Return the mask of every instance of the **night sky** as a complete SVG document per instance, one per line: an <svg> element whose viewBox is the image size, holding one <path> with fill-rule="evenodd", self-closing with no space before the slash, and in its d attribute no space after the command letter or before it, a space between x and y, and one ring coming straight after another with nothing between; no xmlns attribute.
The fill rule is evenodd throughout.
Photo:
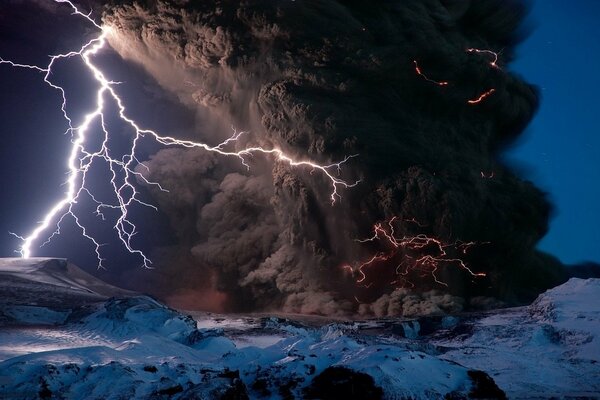
<svg viewBox="0 0 600 400"><path fill-rule="evenodd" d="M518 49L517 59L510 69L523 75L526 80L541 87L541 107L523 139L506 154L507 161L524 176L549 193L556 210L549 233L540 244L540 248L568 263L590 260L600 262L600 215L597 206L600 195L600 166L596 151L600 147L597 94L600 88L600 49L597 17L600 13L600 3L592 0L567 3L559 0L538 0L533 6L529 24L533 26L532 34ZM3 139L0 158L1 184L4 191L1 198L0 241L0 256L14 256L20 242L7 232L26 234L43 213L62 194L60 185L65 179L64 165L68 150L68 137L63 135L65 126L57 107L58 95L44 85L38 73L2 65L0 71L0 129ZM45 55L70 48L76 43L81 43L86 36L85 24L68 25L68 15L56 13L53 7L47 12L28 13L22 2L3 2L0 6L0 57L19 62L43 64ZM166 98L152 104L143 104L144 96L130 96L144 106L132 106L150 124L179 124L182 131L187 123L193 123L193 117L173 106L173 99ZM91 249L67 230L48 251L41 250L36 254L69 257L93 266L93 258L87 255ZM102 62L121 66L109 66L115 75L134 87L143 88L149 83L137 74L136 67L124 65L115 54L107 54ZM74 107L83 109L90 104L84 81L74 88ZM158 105L173 112L159 121L151 108ZM157 227L147 224L149 243ZM68 76L82 71L74 68L59 72Z"/></svg>
<svg viewBox="0 0 600 400"><path fill-rule="evenodd" d="M575 2L566 2L559 0L537 0L534 4L530 19L534 28L532 34L519 48L517 59L512 68L522 74L527 80L541 87L541 107L523 139L509 154L507 158L515 161L517 166L523 167L523 173L549 194L556 208L549 232L539 245L540 248L559 257L565 264L587 260L600 261L600 214L598 207L600 200L600 162L597 155L600 144L600 120L598 116L598 92L600 88L600 29L597 18L600 13L600 2L593 0L579 0Z"/></svg>

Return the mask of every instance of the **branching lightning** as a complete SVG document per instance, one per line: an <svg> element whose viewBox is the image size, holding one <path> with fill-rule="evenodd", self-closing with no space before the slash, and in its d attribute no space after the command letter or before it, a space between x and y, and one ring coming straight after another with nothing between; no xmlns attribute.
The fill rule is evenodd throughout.
<svg viewBox="0 0 600 400"><path fill-rule="evenodd" d="M351 273L356 279L356 283L368 288L373 284L368 275L369 269L379 263L396 263L395 272L395 279L389 284L413 287L414 283L410 280L410 276L430 276L435 283L444 286L449 286L438 278L437 273L442 266L453 265L465 271L472 277L482 277L487 274L475 272L469 268L463 259L455 254L466 254L469 249L477 243L472 242L466 243L458 241L453 243L445 243L438 239L422 234L398 237L395 232L394 223L399 222L396 216L385 222L376 223L373 227L373 237L357 241L361 243L376 242L383 243L389 250L374 254L365 261L354 265L343 265L342 269ZM490 58L489 65L492 68L501 69L498 65L499 54L491 50L474 48L466 48L466 52ZM421 69L417 61L413 60L415 73L426 81L439 86L449 86L450 81L439 81L429 78ZM496 88L491 88L475 97L466 100L466 104L473 105L479 104L495 92ZM412 218L402 221L415 224L419 228L427 227ZM481 171L481 178L490 179L494 177L494 172L487 174Z"/></svg>
<svg viewBox="0 0 600 400"><path fill-rule="evenodd" d="M96 214L104 220L106 210L116 211L117 216L114 227L120 241L127 251L140 257L145 267L149 267L151 262L142 250L135 247L132 241L137 232L136 226L129 216L130 209L134 205L156 208L140 199L135 183L137 179L166 191L159 183L149 181L135 168L139 165L145 166L136 156L140 139L148 137L165 146L179 146L187 148L197 148L224 156L238 158L245 167L250 168L245 158L258 154L271 155L276 160L292 167L303 167L320 171L329 182L332 190L330 196L333 205L340 196L339 189L356 186L360 181L348 182L339 177L340 167L355 155L345 157L342 161L324 165L308 160L297 159L278 148L248 147L238 151L231 150L231 145L245 133L235 131L231 137L216 146L162 135L150 129L144 129L135 121L127 116L126 107L114 88L119 82L110 81L91 58L107 46L107 39L111 32L111 27L97 24L89 14L82 13L70 0L53 0L57 3L66 3L72 8L73 14L84 18L100 31L99 35L82 46L79 50L53 56L46 67L16 63L0 58L0 64L7 64L13 67L30 69L42 73L46 84L60 92L62 98L61 111L69 126L68 130L72 135L72 147L67 161L68 169L67 189L62 199L52 206L34 230L27 236L17 236L24 241L19 252L23 258L31 257L34 245L55 225L55 231L47 236L47 242L60 233L61 224L65 218L71 217L84 236L94 245L99 267L104 266L101 251L102 244L93 236L77 214L74 206L86 197L96 205ZM67 96L64 88L52 81L53 67L58 60L80 56L98 85L96 93L96 108L85 115L82 124L75 126L67 108ZM113 102L116 106L119 119L133 129L134 135L127 153L119 158L113 157L109 142L111 135L106 122L106 102ZM114 202L108 203L98 199L87 180L87 175L94 162L104 162L110 170L110 185L114 193ZM90 150L90 137L96 133L92 128L92 123L99 124L102 143L99 150Z"/></svg>
<svg viewBox="0 0 600 400"><path fill-rule="evenodd" d="M356 279L356 283L368 288L373 283L369 278L369 268L380 262L395 262L395 279L389 283L396 286L414 287L414 283L410 279L410 275L430 276L435 283L446 287L449 285L438 278L437 273L442 266L454 266L463 270L473 277L485 277L485 273L472 271L460 256L466 254L473 246L483 243L457 241L453 243L445 243L438 239L422 234L411 236L397 236L395 223L399 220L396 216L385 222L376 223L373 227L373 236L366 239L355 240L360 243L381 242L390 249L386 251L377 253L354 266L343 264L342 269L351 272ZM425 226L414 219L404 221L414 222L420 227Z"/></svg>

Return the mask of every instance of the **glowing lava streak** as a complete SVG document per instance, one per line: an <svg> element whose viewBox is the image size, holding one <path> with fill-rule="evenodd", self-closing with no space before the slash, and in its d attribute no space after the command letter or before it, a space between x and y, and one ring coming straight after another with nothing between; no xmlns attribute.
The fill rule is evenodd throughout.
<svg viewBox="0 0 600 400"><path fill-rule="evenodd" d="M492 61L489 62L489 65L494 68L501 69L497 64L499 54L490 50L473 48L468 48L465 52L472 53L488 55L492 57ZM435 84L439 86L445 86L449 85L449 81L438 81L431 79L423 73L418 64L416 60L412 60L415 66L415 70L417 74L427 81L431 83ZM477 104L481 102L495 92L496 88L492 88L477 97L466 101L470 105Z"/></svg>
<svg viewBox="0 0 600 400"><path fill-rule="evenodd" d="M380 241L390 247L390 251L377 253L354 268L348 265L341 266L344 269L358 275L356 282L368 288L372 283L366 285L368 268L379 262L393 261L397 262L395 269L396 279L389 284L397 284L400 279L409 286L414 287L413 283L409 280L409 275L429 274L438 285L449 286L444 282L439 280L436 273L442 265L454 265L465 271L472 277L485 277L485 273L475 272L468 267L462 258L450 255L449 253L467 254L468 250L478 243L472 242L463 242L459 241L449 244L423 234L419 234L415 236L396 236L394 222L399 218L393 217L385 223L376 223L373 227L373 236L363 240L356 240L361 243ZM417 222L419 227L424 225ZM414 219L405 221L413 222Z"/></svg>
<svg viewBox="0 0 600 400"><path fill-rule="evenodd" d="M486 98L495 92L496 88L492 88L487 91L483 93L477 97L473 99L467 101L468 104L477 104L481 102Z"/></svg>
<svg viewBox="0 0 600 400"><path fill-rule="evenodd" d="M110 27L98 25L89 15L82 13L70 0L53 0L57 3L67 3L72 9L74 14L84 18L100 30L99 36L86 43L81 49L64 54L51 56L49 64L44 68L37 66L16 63L0 59L0 64L8 64L14 67L27 68L44 73L44 81L52 88L60 91L62 98L61 110L69 126L69 130L73 135L71 151L68 160L69 177L66 183L68 188L62 199L52 206L39 225L27 237L19 237L24 241L20 251L23 258L31 257L33 245L48 228L56 221L56 229L48 238L44 244L60 233L61 223L65 217L71 216L86 238L94 244L99 267L102 267L103 259L100 252L101 245L88 231L75 212L74 207L85 194L97 205L96 214L104 218L103 210L116 210L119 216L114 226L120 240L128 251L140 257L147 268L152 263L143 252L133 246L132 239L137 233L136 226L128 217L129 208L135 204L157 208L140 200L134 185L136 178L165 191L158 183L148 181L140 172L134 171L137 165L145 166L136 158L137 145L140 139L147 136L164 145L174 145L189 148L199 148L225 156L237 157L248 168L245 157L258 153L274 155L275 159L294 167L306 167L321 171L330 182L332 189L330 197L333 205L339 196L338 189L356 186L360 181L349 183L337 177L342 164L355 155L346 157L340 162L324 165L306 160L298 160L277 148L248 147L240 151L226 150L227 146L236 141L244 132L236 132L229 138L216 146L160 135L154 131L142 128L133 120L126 115L126 108L113 87L119 83L108 80L100 69L90 59L106 46L107 37L112 32ZM98 84L96 108L85 116L82 123L74 128L67 111L67 100L65 90L51 81L52 68L57 60L70 58L80 56ZM116 104L119 118L133 129L135 133L128 153L119 158L112 157L109 145L109 132L106 126L104 111L107 98ZM92 165L96 160L103 161L108 165L111 175L110 181L116 201L113 205L98 200L87 186L86 176ZM90 135L91 125L95 122L99 122L102 129L102 145L98 151L89 151L86 145Z"/></svg>
<svg viewBox="0 0 600 400"><path fill-rule="evenodd" d="M417 74L424 78L427 82L433 83L439 86L446 86L450 83L446 81L436 81L429 78L422 72L416 60L413 60L415 66L415 70Z"/></svg>
<svg viewBox="0 0 600 400"><path fill-rule="evenodd" d="M492 60L488 63L492 68L501 69L497 64L499 54L493 51L485 49L469 48L465 51L469 53L474 53L482 55L486 55L491 56ZM467 103L472 105L479 103L489 96L495 92L495 88L492 88L487 91L483 93L479 96L473 99L468 100Z"/></svg>
<svg viewBox="0 0 600 400"><path fill-rule="evenodd" d="M485 49L469 48L465 52L471 53L482 54L491 56L492 60L493 61L490 61L489 65L494 68L501 68L497 65L498 57L498 53L495 52L490 50Z"/></svg>

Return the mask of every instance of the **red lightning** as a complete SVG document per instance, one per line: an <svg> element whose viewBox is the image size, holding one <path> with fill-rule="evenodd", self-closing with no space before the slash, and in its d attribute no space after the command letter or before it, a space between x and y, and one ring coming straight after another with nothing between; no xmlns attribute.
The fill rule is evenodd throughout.
<svg viewBox="0 0 600 400"><path fill-rule="evenodd" d="M465 52L472 53L481 54L491 56L491 60L489 63L490 66L494 68L500 68L497 64L499 54L493 51L485 49L469 48Z"/></svg>
<svg viewBox="0 0 600 400"><path fill-rule="evenodd" d="M496 88L492 88L488 90L479 95L478 97L468 100L467 103L473 105L473 104L477 104L481 102L495 92Z"/></svg>
<svg viewBox="0 0 600 400"><path fill-rule="evenodd" d="M66 3L71 7L73 14L83 18L99 30L99 35L78 49L65 54L51 56L48 65L44 67L17 63L0 58L0 64L7 64L13 67L26 68L42 73L46 84L60 92L62 98L61 111L73 136L71 151L67 161L69 175L66 183L67 189L62 199L51 207L39 225L27 236L17 236L23 240L20 252L23 258L31 257L33 246L51 226L55 226L54 232L48 235L47 242L60 232L61 224L66 217L71 217L84 236L94 245L99 267L102 267L101 244L90 233L77 214L75 205L86 198L96 204L96 214L104 218L104 210L115 210L119 216L113 225L119 239L127 251L140 257L146 268L152 263L143 252L134 246L132 240L137 233L136 225L129 217L130 208L135 204L157 209L141 200L135 186L136 178L166 191L159 183L149 181L135 168L139 165L144 166L137 158L137 149L140 139L148 137L165 146L179 146L189 148L198 148L227 157L235 157L249 169L246 158L258 154L272 155L276 160L292 167L302 167L320 171L329 182L331 189L330 197L332 204L340 197L339 189L352 187L360 183L343 181L339 176L341 166L355 155L349 156L338 162L324 165L308 160L295 158L278 148L248 147L239 151L229 150L231 144L237 141L244 132L236 132L229 138L216 146L162 135L152 130L141 128L139 123L128 117L126 108L115 88L118 82L111 81L93 61L93 57L106 47L108 37L113 32L109 26L99 25L88 14L82 13L70 0L53 0L57 3ZM66 91L52 80L52 69L56 61L78 57L82 60L97 84L95 109L85 115L81 124L75 127L68 112ZM118 109L115 116L131 128L134 133L131 146L126 154L120 158L113 157L109 139L111 135L106 123L107 103L111 103ZM87 175L93 163L104 162L109 168L111 176L109 184L114 193L114 201L110 203L100 201L87 181ZM100 135L102 143L99 150L91 150L90 139L93 135ZM94 123L101 127L97 133L91 128Z"/></svg>
<svg viewBox="0 0 600 400"><path fill-rule="evenodd" d="M493 68L501 69L497 64L499 56L499 54L493 51L485 49L467 48L465 51L469 53L473 53L483 55L490 56L492 60L488 63ZM423 73L419 66L417 61L413 60L414 65L416 73L424 79L429 82L435 84L439 86L446 86L450 83L447 81L438 81L431 79ZM491 88L477 97L472 99L467 100L467 103L472 105L477 104L481 102L495 92L496 88Z"/></svg>
<svg viewBox="0 0 600 400"><path fill-rule="evenodd" d="M415 66L415 70L417 74L424 78L427 81L431 83L435 84L439 86L446 86L450 83L446 81L436 81L429 78L422 72L416 60L413 60Z"/></svg>
<svg viewBox="0 0 600 400"><path fill-rule="evenodd" d="M491 50L485 49L472 48L468 48L465 52L489 56L490 56L491 60L488 64L493 68L501 69L497 64L499 55L499 54ZM468 100L467 103L472 105L477 104L481 102L495 92L496 88L491 88L478 96L478 97Z"/></svg>
<svg viewBox="0 0 600 400"><path fill-rule="evenodd" d="M403 286L414 287L414 283L409 280L409 275L430 276L435 283L444 286L449 286L437 277L438 270L446 265L452 265L465 271L473 277L483 277L487 274L480 272L475 272L469 268L462 258L450 255L449 253L467 254L468 250L479 243L457 241L453 243L445 243L438 239L422 234L414 236L398 236L395 231L395 223L399 218L394 217L385 222L376 223L373 227L373 237L356 241L362 243L378 241L389 247L388 251L376 253L367 260L358 264L354 267L343 264L342 269L352 272L353 276L357 276L356 283L361 284L365 287L371 286L372 282L367 285L369 268L381 262L396 261L395 278L390 284L395 285L399 284Z"/></svg>

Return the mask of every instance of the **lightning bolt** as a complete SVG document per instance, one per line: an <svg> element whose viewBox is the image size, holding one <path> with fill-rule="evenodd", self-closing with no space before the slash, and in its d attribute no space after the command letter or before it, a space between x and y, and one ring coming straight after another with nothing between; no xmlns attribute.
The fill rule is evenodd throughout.
<svg viewBox="0 0 600 400"><path fill-rule="evenodd" d="M395 222L399 219L395 216L385 222L379 222L373 225L373 235L367 239L355 240L360 243L382 242L389 247L389 251L377 253L365 261L353 266L347 264L342 266L343 270L348 271L356 278L355 282L366 288L371 286L372 282L367 284L369 267L377 263L400 259L395 268L396 279L389 283L393 285L402 284L403 286L414 287L414 283L409 280L409 275L421 274L430 276L435 283L446 287L449 285L437 277L437 271L445 265L453 265L463 270L474 278L485 277L485 273L473 271L462 258L449 254L465 254L474 246L482 243L457 241L453 243L446 243L438 239L422 234L401 237L396 234ZM425 226L413 218L403 221L415 223L419 227Z"/></svg>
<svg viewBox="0 0 600 400"><path fill-rule="evenodd" d="M111 27L96 23L89 14L82 13L70 0L53 0L57 3L65 3L71 7L72 14L83 18L99 30L99 35L82 46L79 50L52 56L46 67L18 63L0 58L0 64L7 64L13 67L30 69L42 73L46 84L60 93L62 98L61 111L69 127L67 131L72 134L72 146L67 162L68 170L67 189L62 199L53 205L33 231L26 236L17 236L24 241L19 251L23 258L30 258L34 245L55 225L55 230L47 236L44 244L60 233L61 224L65 218L71 217L82 233L94 246L99 268L103 268L102 244L91 234L79 217L74 206L85 197L96 205L95 213L104 220L106 210L114 210L119 214L113 226L121 243L129 253L139 256L144 267L150 267L152 261L131 242L138 232L135 224L129 217L130 208L135 204L156 209L156 207L141 200L134 184L137 179L166 191L160 184L146 179L143 174L134 169L139 165L146 167L136 156L140 139L148 137L165 146L178 146L186 148L197 148L226 157L237 157L246 168L250 168L245 158L258 154L271 155L275 160L296 168L302 167L320 171L329 182L331 189L330 199L333 205L340 197L339 189L355 187L361 181L349 182L339 178L341 166L356 155L347 156L342 161L323 165L309 160L297 159L278 148L248 147L240 151L228 150L245 132L234 131L233 135L216 146L162 135L152 130L143 128L127 115L125 105L114 88L120 83L109 80L98 66L93 63L93 57L107 46L107 39L111 32ZM51 80L52 68L58 60L80 57L98 85L96 93L96 108L85 115L81 124L74 127L67 106L67 97L65 89ZM105 107L108 101L116 105L118 118L134 130L134 135L128 152L119 158L112 156L109 141L111 135L106 123ZM87 174L95 162L104 162L110 170L110 183L115 201L111 203L100 201L87 182ZM94 151L89 148L90 137L94 134L92 123L99 123L102 143L99 149Z"/></svg>
<svg viewBox="0 0 600 400"><path fill-rule="evenodd" d="M444 265L453 265L465 271L474 278L487 276L486 274L472 271L462 258L451 256L448 252L466 254L469 249L479 243L471 242L466 243L458 241L451 243L445 243L439 239L422 234L400 237L396 236L394 224L398 217L393 217L385 223L380 222L373 225L373 237L356 241L360 243L375 242L382 242L392 250L374 254L364 262L360 262L352 266L347 264L342 266L343 270L349 272L353 277L357 277L355 282L366 288L370 287L374 282L366 284L368 268L378 263L389 262L400 259L395 270L396 280L389 283L393 285L398 284L414 287L414 283L409 280L407 276L422 273L430 276L435 283L447 287L447 283L440 280L437 275L438 270ZM499 53L486 49L468 48L464 51L490 58L489 67L499 69L498 63ZM415 73L426 81L439 86L448 86L451 82L433 80L423 73L417 61L413 60ZM491 88L476 97L465 101L468 105L479 104L495 92L496 88ZM413 224L420 228L427 227L414 218L403 220ZM494 171L487 175L482 171L480 177L490 179L494 177Z"/></svg>
<svg viewBox="0 0 600 400"><path fill-rule="evenodd" d="M487 49L469 48L465 50L468 53L472 53L491 57L491 61L489 63L490 67L497 69L501 69L497 64L499 56L499 53ZM468 104L472 105L477 104L481 102L488 97L493 94L496 90L495 88L490 88L490 89L482 93L478 96L474 98L467 101Z"/></svg>
<svg viewBox="0 0 600 400"><path fill-rule="evenodd" d="M496 88L492 88L480 94L478 97L468 100L467 103L473 105L473 104L477 104L481 102L495 92Z"/></svg>
<svg viewBox="0 0 600 400"><path fill-rule="evenodd" d="M494 68L500 69L500 68L497 64L499 56L499 53L486 49L470 48L469 48L465 51L469 53L481 54L491 56L491 60L489 63L490 66Z"/></svg>
<svg viewBox="0 0 600 400"><path fill-rule="evenodd" d="M498 69L501 68L497 65L499 54L491 50L485 49L472 48L467 48L465 51L468 53L472 53L491 57L491 60L489 63L490 67ZM437 81L430 78L422 72L417 61L413 60L415 72L425 80L428 82L435 84L439 86L448 86L450 82L446 81ZM485 99L494 93L496 90L495 88L491 88L472 99L468 99L467 102L468 104L472 105L480 103Z"/></svg>
<svg viewBox="0 0 600 400"><path fill-rule="evenodd" d="M424 79L429 82L435 84L439 86L446 86L450 83L446 81L438 81L431 79L426 75L423 73L419 66L417 61L413 59L413 61L415 68L415 72Z"/></svg>

